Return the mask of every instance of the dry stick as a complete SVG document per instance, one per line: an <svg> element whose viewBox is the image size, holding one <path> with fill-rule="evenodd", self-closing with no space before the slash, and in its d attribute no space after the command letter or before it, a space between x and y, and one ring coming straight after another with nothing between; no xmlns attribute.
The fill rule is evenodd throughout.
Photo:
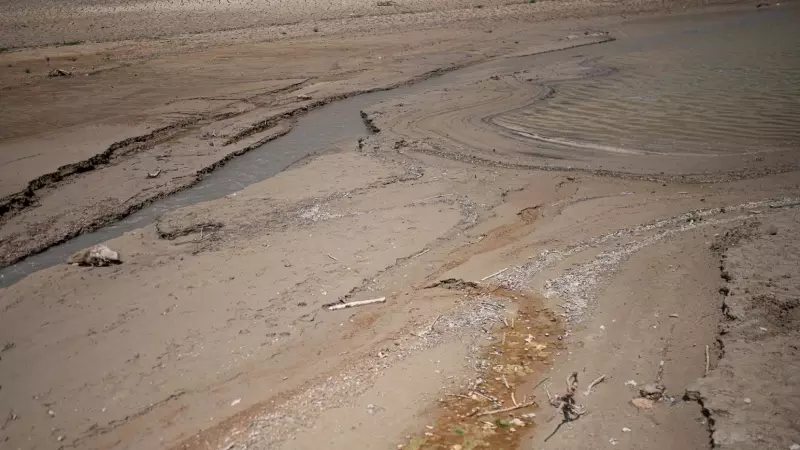
<svg viewBox="0 0 800 450"><path fill-rule="evenodd" d="M501 345L504 345L505 343L506 338L506 334L507 333L503 332L502 337Z"/></svg>
<svg viewBox="0 0 800 450"><path fill-rule="evenodd" d="M514 329L515 327L515 317L512 317L511 320L511 328Z"/></svg>
<svg viewBox="0 0 800 450"><path fill-rule="evenodd" d="M709 351L709 347L707 344L705 347L705 369L704 376L707 376L709 371L710 363Z"/></svg>
<svg viewBox="0 0 800 450"><path fill-rule="evenodd" d="M417 334L418 337L422 337L428 334L432 331L435 325L442 316L443 315L438 315L431 324L426 331Z"/></svg>
<svg viewBox="0 0 800 450"><path fill-rule="evenodd" d="M507 389L510 389L510 386L505 375L502 376L502 377L504 384ZM513 397L513 392L512 395Z"/></svg>
<svg viewBox="0 0 800 450"><path fill-rule="evenodd" d="M478 416L482 416L486 415L503 413L527 407L536 405L535 401L528 402L505 408L493 410L485 411L478 414Z"/></svg>
<svg viewBox="0 0 800 450"><path fill-rule="evenodd" d="M534 390L544 383L545 382L551 378L549 377L545 377L543 380L536 384L538 385L534 386L532 390Z"/></svg>
<svg viewBox="0 0 800 450"><path fill-rule="evenodd" d="M498 275L499 275L508 270L508 268L504 268L504 269L498 271L481 279L480 281L485 281Z"/></svg>
<svg viewBox="0 0 800 450"><path fill-rule="evenodd" d="M416 258L430 251L430 248L427 249L413 256L412 257L412 258Z"/></svg>
<svg viewBox="0 0 800 450"><path fill-rule="evenodd" d="M584 394L586 396L590 395L592 388L596 385L605 380L606 376L607 375L603 374L592 382L590 384Z"/></svg>
<svg viewBox="0 0 800 450"><path fill-rule="evenodd" d="M506 327L509 327L509 324L506 317L503 317L503 321Z"/></svg>
<svg viewBox="0 0 800 450"><path fill-rule="evenodd" d="M330 254L327 254L328 257L335 261L337 261L339 260Z"/></svg>
<svg viewBox="0 0 800 450"><path fill-rule="evenodd" d="M517 406L518 404L515 398L514 392L511 392L511 398L513 405Z"/></svg>
<svg viewBox="0 0 800 450"><path fill-rule="evenodd" d="M371 304L378 303L382 303L386 301L386 297L379 297L381 298L372 299L368 300L356 301L329 306L327 310L335 310L353 307Z"/></svg>

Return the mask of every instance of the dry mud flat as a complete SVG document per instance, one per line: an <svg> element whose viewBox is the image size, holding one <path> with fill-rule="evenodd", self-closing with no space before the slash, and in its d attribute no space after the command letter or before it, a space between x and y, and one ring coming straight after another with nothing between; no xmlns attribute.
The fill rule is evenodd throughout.
<svg viewBox="0 0 800 450"><path fill-rule="evenodd" d="M529 141L533 120L546 119L559 95L586 82L619 80L584 52L608 47L624 57L626 48L597 46L549 54L552 59L498 58L454 74L447 83L366 108L363 117L381 133L359 139L346 139L276 175L224 197L166 212L155 222L106 243L123 254L123 265L99 268L59 266L37 272L0 291L0 414L0 442L9 448L343 449L362 448L648 448L709 448L709 441L723 448L793 448L797 438L793 369L797 363L793 347L798 176L786 162L793 154L782 127L771 128L770 151L752 155L740 148L699 152L702 170L660 148L633 146L650 138L631 132L613 149L604 149L576 134L562 151ZM587 414L568 422L548 402L548 395L563 395L565 378L578 372L577 402ZM664 386L658 401L630 403L647 383ZM618 28L633 41L661 25L646 22ZM713 16L688 25L746 23L749 16ZM328 305L381 297L386 303L331 311ZM762 367L774 368L769 377L754 377ZM587 393L588 382L606 376Z"/></svg>

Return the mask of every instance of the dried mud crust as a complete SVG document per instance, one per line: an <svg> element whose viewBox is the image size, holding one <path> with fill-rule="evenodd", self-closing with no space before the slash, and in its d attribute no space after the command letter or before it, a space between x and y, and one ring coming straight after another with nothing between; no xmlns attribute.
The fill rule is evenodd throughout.
<svg viewBox="0 0 800 450"><path fill-rule="evenodd" d="M743 450L758 449L791 449L800 443L800 426L796 420L800 408L800 294L800 209L794 207L768 211L718 237L712 246L720 255L720 270L724 285L721 290L726 294L723 310L728 320L721 326L719 341L723 354L716 368L689 389L688 394L702 404L712 423L712 443L715 448Z"/></svg>

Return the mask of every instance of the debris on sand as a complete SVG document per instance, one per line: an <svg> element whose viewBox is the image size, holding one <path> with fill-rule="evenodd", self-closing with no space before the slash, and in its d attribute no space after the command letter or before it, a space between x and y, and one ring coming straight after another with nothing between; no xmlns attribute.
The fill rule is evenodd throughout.
<svg viewBox="0 0 800 450"><path fill-rule="evenodd" d="M163 170L159 169L157 171L152 173L148 172L147 174L147 178L149 179L158 177L162 171Z"/></svg>
<svg viewBox="0 0 800 450"><path fill-rule="evenodd" d="M107 246L100 244L88 248L74 253L66 260L68 264L83 266L107 266L111 264L118 264L122 262L119 253L110 249Z"/></svg>
<svg viewBox="0 0 800 450"><path fill-rule="evenodd" d="M309 95L305 94L300 94L295 97L299 100L310 100L313 98Z"/></svg>
<svg viewBox="0 0 800 450"><path fill-rule="evenodd" d="M335 310L366 305L377 303L383 303L386 301L386 297L381 297L379 298L343 303L331 305L327 309L332 311Z"/></svg>
<svg viewBox="0 0 800 450"><path fill-rule="evenodd" d="M641 397L637 398L633 398L630 402L633 406L640 410L651 409L653 408L655 404L653 400L646 398Z"/></svg>
<svg viewBox="0 0 800 450"><path fill-rule="evenodd" d="M62 69L54 68L47 73L47 76L51 78L56 77L68 77L73 75L72 72L67 71Z"/></svg>
<svg viewBox="0 0 800 450"><path fill-rule="evenodd" d="M377 2L376 6L383 7L394 6L394 2L390 0L388 1L381 1Z"/></svg>
<svg viewBox="0 0 800 450"><path fill-rule="evenodd" d="M640 390L640 395L645 398L653 400L658 400L662 397L665 390L665 386L661 385L649 383L644 385Z"/></svg>

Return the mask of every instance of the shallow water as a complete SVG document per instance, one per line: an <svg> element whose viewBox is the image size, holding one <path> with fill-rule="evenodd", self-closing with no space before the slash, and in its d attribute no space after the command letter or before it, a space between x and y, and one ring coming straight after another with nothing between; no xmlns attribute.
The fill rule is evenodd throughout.
<svg viewBox="0 0 800 450"><path fill-rule="evenodd" d="M798 147L800 128L800 33L794 31L800 15L797 8L637 21L613 31L620 39L614 42L537 56L502 59L480 64L499 72L521 70L577 56L620 71L610 76L560 83L557 94L549 101L492 118L496 125L523 129L542 138L541 146L597 147L648 152L755 152L773 148ZM78 237L0 270L0 286L7 286L36 271L63 262L71 253L152 223L161 214L185 206L222 197L277 174L295 162L343 140L353 140L369 133L360 117L360 111L385 100L447 86L475 67L449 73L406 87L356 96L321 107L300 118L291 133L237 158L210 174L195 186L154 203L116 223Z"/></svg>
<svg viewBox="0 0 800 450"><path fill-rule="evenodd" d="M740 17L732 16L725 24L688 22L678 33L669 33L669 40L658 39L658 33L647 39L631 37L591 53L601 57L598 64L619 70L615 75L557 84L557 95L546 102L494 118L494 124L535 134L540 141L553 145L583 146L588 150L602 148L631 153L706 154L753 153L797 148L800 143L800 34L796 31L800 15L776 10L765 10ZM647 33L648 24L633 27L633 32ZM663 28L664 24L652 24L655 29Z"/></svg>

